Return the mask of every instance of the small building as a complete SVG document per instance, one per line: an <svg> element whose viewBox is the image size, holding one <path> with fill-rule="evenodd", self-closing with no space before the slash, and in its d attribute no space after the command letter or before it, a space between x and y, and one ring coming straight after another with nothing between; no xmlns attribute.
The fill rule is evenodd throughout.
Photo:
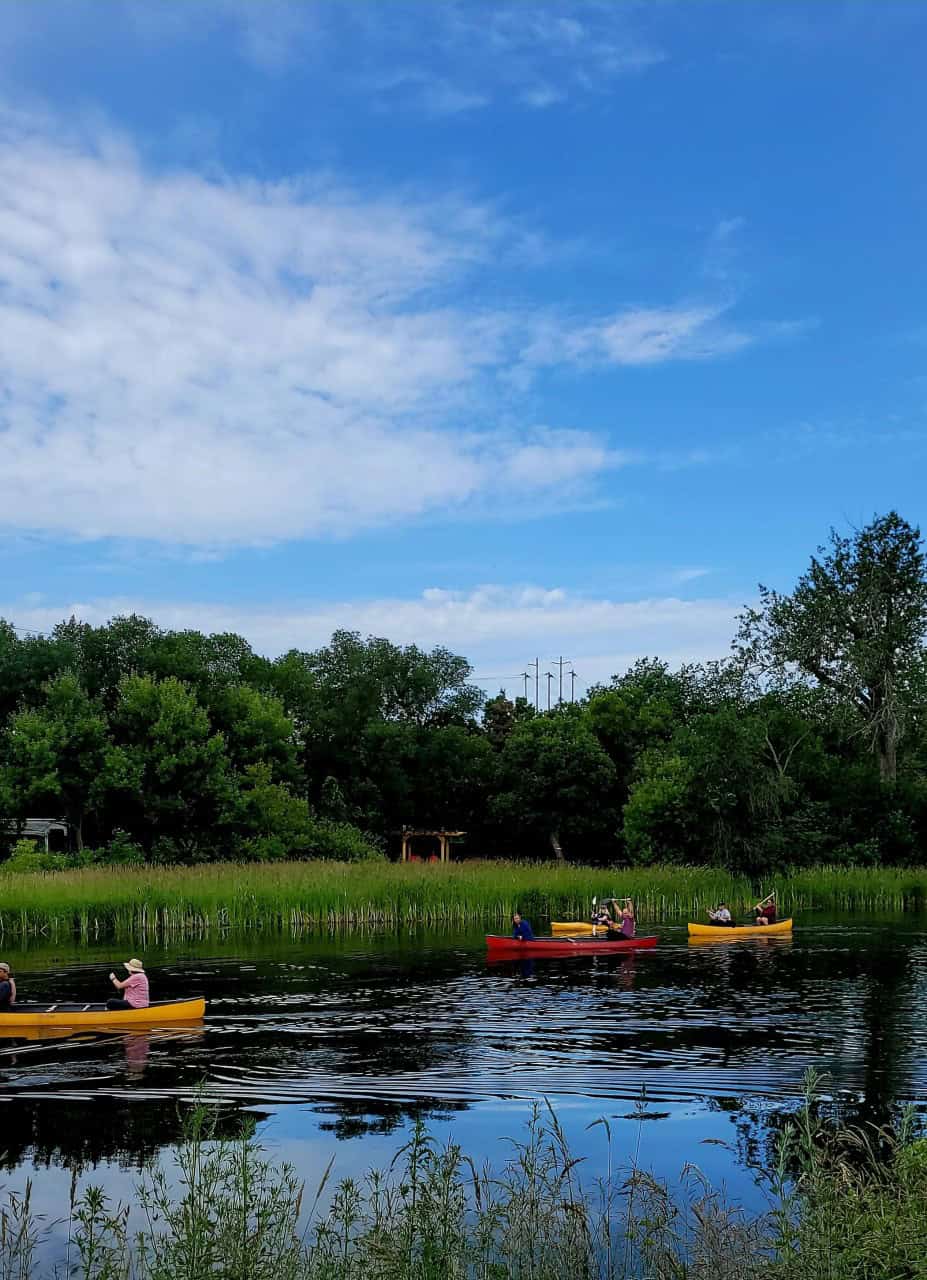
<svg viewBox="0 0 927 1280"><path fill-rule="evenodd" d="M20 839L29 839L45 852L66 852L69 846L69 825L65 820L42 818L27 818L18 823L6 823L0 828L10 845Z"/></svg>

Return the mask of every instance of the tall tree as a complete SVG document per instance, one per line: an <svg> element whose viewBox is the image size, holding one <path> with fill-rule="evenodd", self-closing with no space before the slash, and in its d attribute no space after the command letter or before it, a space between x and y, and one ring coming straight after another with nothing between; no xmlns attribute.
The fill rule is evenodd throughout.
<svg viewBox="0 0 927 1280"><path fill-rule="evenodd" d="M761 586L761 607L744 612L737 641L741 656L759 670L786 678L795 670L830 690L855 709L877 759L882 780L888 784L896 780L898 746L924 673L924 640L927 633L927 577L921 532L892 510L847 538L832 530L829 548L822 547L789 596Z"/></svg>
<svg viewBox="0 0 927 1280"><path fill-rule="evenodd" d="M98 802L108 743L106 723L98 706L89 698L73 675L63 674L47 684L45 705L36 709L23 709L11 719L2 769L2 785L17 819L39 814L67 817L77 849L83 848L83 825L85 813Z"/></svg>
<svg viewBox="0 0 927 1280"><path fill-rule="evenodd" d="M564 858L564 841L571 850L586 855L593 847L597 852L614 841L619 816L610 803L615 780L614 766L591 730L584 711L577 707L523 721L508 737L500 757L499 790L493 801L494 812L520 837L526 828L549 846L559 860Z"/></svg>
<svg viewBox="0 0 927 1280"><path fill-rule="evenodd" d="M107 763L107 783L122 805L121 822L149 852L157 841L189 858L199 845L219 850L235 797L235 788L222 735L214 732L206 712L190 689L173 677L159 682L148 676L129 676L122 682L112 724L115 747L110 750Z"/></svg>

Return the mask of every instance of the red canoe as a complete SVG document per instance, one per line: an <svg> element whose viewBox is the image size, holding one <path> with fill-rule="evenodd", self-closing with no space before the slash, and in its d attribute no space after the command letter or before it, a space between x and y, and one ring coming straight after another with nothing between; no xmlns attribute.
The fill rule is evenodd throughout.
<svg viewBox="0 0 927 1280"><path fill-rule="evenodd" d="M499 935L487 935L486 940L487 949L492 957L508 958L532 955L564 956L608 954L613 952L655 947L657 936L645 936L612 941L588 937L574 938L539 938L527 941Z"/></svg>

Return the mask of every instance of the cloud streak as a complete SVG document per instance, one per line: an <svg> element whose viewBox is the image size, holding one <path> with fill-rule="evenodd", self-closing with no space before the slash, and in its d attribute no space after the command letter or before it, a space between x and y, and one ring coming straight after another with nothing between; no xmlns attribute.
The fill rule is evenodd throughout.
<svg viewBox="0 0 927 1280"><path fill-rule="evenodd" d="M212 548L351 533L432 513L474 513L504 503L510 512L595 498L595 480L616 467L647 461L587 432L521 422L511 397L544 366L571 364L594 368L710 358L740 350L751 338L727 322L724 308L701 304L624 310L593 322L471 302L466 287L471 272L509 257L517 270L525 238L483 205L449 197L361 194L306 177L273 184L148 171L124 139L104 132L69 137L61 124L7 111L0 114L0 307L4 376L0 413L0 527L62 536L139 539Z"/></svg>
<svg viewBox="0 0 927 1280"><path fill-rule="evenodd" d="M333 535L509 494L515 503L565 486L566 495L616 461L607 446L586 433L530 427L482 431L458 425L492 403L491 384L511 340L509 317L455 306L451 289L473 264L504 250L505 229L482 208L457 202L362 197L306 181L261 185L246 181L209 182L192 174L152 175L118 138L104 136L68 144L35 122L7 115L0 128L0 310L5 382L0 418L4 463L0 477L0 522L9 527L90 538L107 536L218 545Z"/></svg>
<svg viewBox="0 0 927 1280"><path fill-rule="evenodd" d="M468 656L491 689L495 678L512 689L518 688L517 675L537 653L567 653L586 686L607 679L642 656L657 655L672 663L720 658L728 653L740 606L723 599L684 600L671 596L623 601L583 595L558 587L485 585L466 592L432 587L416 597L260 606L158 602L130 597L66 602L15 602L0 608L0 614L25 627L44 631L71 614L97 625L118 613L137 611L153 617L163 627L238 632L271 657L294 647L309 649L325 644L335 629L344 628L423 646L445 645Z"/></svg>

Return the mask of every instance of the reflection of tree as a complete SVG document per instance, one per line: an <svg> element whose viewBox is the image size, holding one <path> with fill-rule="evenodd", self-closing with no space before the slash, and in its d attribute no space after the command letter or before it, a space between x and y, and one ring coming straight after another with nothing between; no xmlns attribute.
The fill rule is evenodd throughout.
<svg viewBox="0 0 927 1280"><path fill-rule="evenodd" d="M0 1167L11 1170L28 1158L38 1167L63 1166L78 1173L103 1161L115 1162L122 1169L139 1169L165 1146L177 1143L182 1136L184 1116L189 1114L189 1106L165 1106L163 1102L140 1102L106 1098L82 1106L62 1102L30 1100L25 1104L13 1099L3 1108L3 1136L0 1142ZM217 1117L219 1136L232 1136L242 1130L242 1117L231 1110L221 1110Z"/></svg>
<svg viewBox="0 0 927 1280"><path fill-rule="evenodd" d="M427 1100L418 1100L413 1103L377 1102L375 1115L371 1110L371 1104L366 1101L341 1100L317 1109L320 1115L335 1115L334 1119L320 1121L319 1128L324 1131L330 1131L340 1140L373 1134L388 1135L410 1120L422 1119L426 1122L449 1121L456 1115L470 1109L466 1103L449 1103L443 1100L429 1104Z"/></svg>

